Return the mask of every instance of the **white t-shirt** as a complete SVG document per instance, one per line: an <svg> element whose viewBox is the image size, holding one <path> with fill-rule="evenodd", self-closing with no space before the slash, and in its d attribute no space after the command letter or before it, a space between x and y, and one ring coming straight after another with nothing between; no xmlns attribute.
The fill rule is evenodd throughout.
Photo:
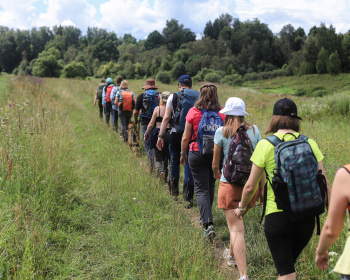
<svg viewBox="0 0 350 280"><path fill-rule="evenodd" d="M232 138L231 137L227 138L226 139L223 135L223 128L225 127L221 127L216 130L214 138L214 143L221 147L223 149L224 157L223 161L223 165L225 164L228 153L229 146ZM256 125L253 125L255 130L255 135L253 128L250 128L246 131L249 138L250 139L254 150L257 144L261 139L260 131ZM221 174L222 174L220 181L225 182L227 182L223 174L223 170L221 170Z"/></svg>
<svg viewBox="0 0 350 280"><path fill-rule="evenodd" d="M172 94L168 97L166 107L173 109L173 95L175 94ZM176 132L176 130L173 126L171 129L171 132Z"/></svg>

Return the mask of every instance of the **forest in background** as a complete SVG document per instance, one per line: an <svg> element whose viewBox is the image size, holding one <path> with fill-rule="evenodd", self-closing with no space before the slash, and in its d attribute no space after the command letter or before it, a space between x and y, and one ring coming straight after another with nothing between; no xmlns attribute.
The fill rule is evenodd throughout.
<svg viewBox="0 0 350 280"><path fill-rule="evenodd" d="M328 74L349 73L350 67L350 30L345 34L337 34L335 28L321 23L319 27L313 26L307 35L302 27L295 28L289 24L284 26L279 33L273 34L268 25L255 19L242 22L228 14L222 14L218 19L206 23L201 39L196 40L196 34L175 19L168 20L161 33L156 30L150 33L145 40L138 40L130 34L120 36L103 28L89 27L85 36L79 28L71 26L40 27L29 30L13 29L0 25L0 71L20 75L30 75L42 77L63 77L70 78L103 77L121 75L127 79L141 79L151 76L164 83L171 83L184 73L191 75L195 81L205 81L225 83L231 85L239 85L245 81L259 80L282 76L313 74Z"/></svg>

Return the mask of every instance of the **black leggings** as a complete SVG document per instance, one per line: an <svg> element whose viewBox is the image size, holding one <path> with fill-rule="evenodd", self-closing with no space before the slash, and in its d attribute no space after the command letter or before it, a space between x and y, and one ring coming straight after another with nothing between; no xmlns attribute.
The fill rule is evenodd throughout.
<svg viewBox="0 0 350 280"><path fill-rule="evenodd" d="M291 222L284 212L280 212L270 214L265 217L265 234L272 257L276 268L279 275L283 276L289 274L294 273L295 269L294 265L298 257L311 238L315 227L315 218L305 221Z"/></svg>

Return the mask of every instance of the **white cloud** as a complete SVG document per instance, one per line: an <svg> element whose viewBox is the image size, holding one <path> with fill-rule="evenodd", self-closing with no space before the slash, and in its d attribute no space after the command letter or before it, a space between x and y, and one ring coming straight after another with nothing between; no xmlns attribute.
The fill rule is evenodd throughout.
<svg viewBox="0 0 350 280"><path fill-rule="evenodd" d="M26 1L20 0L14 0L10 1L6 0L0 0L0 5L3 9L3 11L0 10L0 25L15 28L23 29L27 29L36 18L36 9L33 4L38 0L30 0Z"/></svg>

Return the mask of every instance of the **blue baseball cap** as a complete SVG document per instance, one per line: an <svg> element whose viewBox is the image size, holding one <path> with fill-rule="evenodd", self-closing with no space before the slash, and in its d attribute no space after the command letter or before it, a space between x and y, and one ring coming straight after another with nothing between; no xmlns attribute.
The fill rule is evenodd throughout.
<svg viewBox="0 0 350 280"><path fill-rule="evenodd" d="M190 80L192 83L192 80L190 76L186 75L182 75L179 79L179 83L182 83L186 81L184 80Z"/></svg>
<svg viewBox="0 0 350 280"><path fill-rule="evenodd" d="M108 77L106 81L108 83L112 83L113 81L114 80L110 77Z"/></svg>

